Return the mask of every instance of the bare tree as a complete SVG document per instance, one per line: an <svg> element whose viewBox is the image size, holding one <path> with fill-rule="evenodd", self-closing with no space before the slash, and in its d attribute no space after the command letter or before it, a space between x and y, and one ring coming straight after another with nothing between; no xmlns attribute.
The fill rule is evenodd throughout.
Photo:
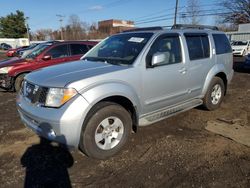
<svg viewBox="0 0 250 188"><path fill-rule="evenodd" d="M225 22L227 22L232 23L236 25L244 23L250 23L250 0L224 0L222 4L228 12L230 12L231 13L225 15L224 23Z"/></svg>
<svg viewBox="0 0 250 188"><path fill-rule="evenodd" d="M78 40L85 39L87 34L86 35L87 29L87 24L82 22L78 16L76 15L71 15L68 22L68 26L67 24L64 28L64 36L66 40Z"/></svg>
<svg viewBox="0 0 250 188"><path fill-rule="evenodd" d="M39 29L41 30L37 30L36 33L35 32L32 36L33 40L43 41L46 40L51 40L52 38L52 33L53 33L52 29Z"/></svg>
<svg viewBox="0 0 250 188"><path fill-rule="evenodd" d="M183 18L185 23L196 25L200 23L201 22L201 18L199 16L201 13L200 3L199 0L187 0L187 4L186 11L182 13L181 12L181 17Z"/></svg>

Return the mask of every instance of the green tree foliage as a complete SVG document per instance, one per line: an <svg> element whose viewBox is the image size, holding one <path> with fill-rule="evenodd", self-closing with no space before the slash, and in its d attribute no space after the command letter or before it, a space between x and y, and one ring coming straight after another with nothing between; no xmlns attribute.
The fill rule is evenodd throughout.
<svg viewBox="0 0 250 188"><path fill-rule="evenodd" d="M16 13L12 13L8 15L5 17L1 17L0 20L0 37L13 38L19 38L26 37L26 33L25 20L24 13L21 11L17 10Z"/></svg>

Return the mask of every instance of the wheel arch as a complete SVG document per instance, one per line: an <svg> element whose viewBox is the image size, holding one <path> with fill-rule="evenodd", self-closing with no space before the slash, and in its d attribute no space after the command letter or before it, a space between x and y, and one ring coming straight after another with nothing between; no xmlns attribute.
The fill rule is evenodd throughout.
<svg viewBox="0 0 250 188"><path fill-rule="evenodd" d="M205 96L206 93L212 80L214 77L218 77L222 79L225 86L225 91L224 95L226 94L227 90L227 86L228 82L227 77L225 71L225 69L224 65L220 64L215 65L210 71L209 71L205 80L205 81L202 91L202 96Z"/></svg>

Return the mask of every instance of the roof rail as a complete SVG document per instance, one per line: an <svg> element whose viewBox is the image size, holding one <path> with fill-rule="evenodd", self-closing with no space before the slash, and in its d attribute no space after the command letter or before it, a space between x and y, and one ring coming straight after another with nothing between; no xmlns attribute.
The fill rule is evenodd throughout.
<svg viewBox="0 0 250 188"><path fill-rule="evenodd" d="M171 29L199 29L203 30L207 29L212 30L219 30L218 27L214 26L203 25L199 25L183 24L176 24L174 25L173 25Z"/></svg>
<svg viewBox="0 0 250 188"><path fill-rule="evenodd" d="M159 30L163 30L163 27L158 26L156 27L149 27L137 28L123 31L123 33L127 32L142 31L150 31Z"/></svg>

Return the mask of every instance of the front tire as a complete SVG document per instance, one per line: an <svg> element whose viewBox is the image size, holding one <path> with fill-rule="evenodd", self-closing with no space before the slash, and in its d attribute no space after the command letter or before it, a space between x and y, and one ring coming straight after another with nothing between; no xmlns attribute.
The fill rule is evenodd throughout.
<svg viewBox="0 0 250 188"><path fill-rule="evenodd" d="M104 159L110 157L114 155L121 150L121 149L126 143L129 137L131 131L132 125L132 121L131 116L128 111L118 104L109 102L101 102L94 107L89 114L86 119L86 123L84 123L79 146L80 148L87 156L98 159Z"/></svg>
<svg viewBox="0 0 250 188"><path fill-rule="evenodd" d="M203 105L206 109L211 111L216 109L219 108L220 105L223 100L225 92L225 85L222 79L218 77L214 77L211 82L208 89L206 94L203 100Z"/></svg>

